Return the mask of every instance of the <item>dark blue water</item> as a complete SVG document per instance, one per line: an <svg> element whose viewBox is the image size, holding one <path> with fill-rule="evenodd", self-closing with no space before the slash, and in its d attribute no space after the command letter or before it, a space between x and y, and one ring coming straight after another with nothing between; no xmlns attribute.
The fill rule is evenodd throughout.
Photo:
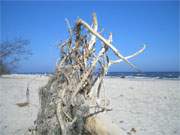
<svg viewBox="0 0 180 135"><path fill-rule="evenodd" d="M164 79L179 79L180 81L180 72L108 72L107 76L115 77L126 78L149 78ZM39 73L22 73L25 74L38 74L45 75L52 74L54 73L50 73L46 72L47 73L41 72L37 72Z"/></svg>
<svg viewBox="0 0 180 135"><path fill-rule="evenodd" d="M180 72L139 72L141 73L137 72L108 72L107 76L111 76L125 78L150 78L165 79L180 79Z"/></svg>

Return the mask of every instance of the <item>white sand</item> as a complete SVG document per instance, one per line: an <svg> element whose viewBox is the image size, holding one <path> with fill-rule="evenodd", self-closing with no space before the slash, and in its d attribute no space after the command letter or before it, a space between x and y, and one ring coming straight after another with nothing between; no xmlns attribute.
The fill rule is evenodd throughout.
<svg viewBox="0 0 180 135"><path fill-rule="evenodd" d="M120 126L126 133L132 134L143 135L180 135L180 80L169 80L147 79L127 79L113 78L107 77L104 84L104 88L106 91L106 95L110 97L111 101L111 106L113 107L113 111L108 113L114 122ZM0 135L23 135L27 128L32 126L33 122L36 118L38 110L39 99L38 98L38 90L41 86L45 85L49 78L44 76L24 75L11 75L7 76L0 77ZM30 100L31 104L27 107L20 108L14 104L18 102L25 102L26 87L28 82L31 82L30 89ZM136 131L130 131L133 127Z"/></svg>
<svg viewBox="0 0 180 135"><path fill-rule="evenodd" d="M104 81L105 88L108 94L111 98L111 103L114 109L114 112L109 113L114 121L114 122L118 123L121 128L122 128L127 132L134 128L136 129L136 134L139 135L180 135L180 81L170 80L162 80L154 79L156 80L151 79L147 80L139 79L127 79L109 78Z"/></svg>
<svg viewBox="0 0 180 135"><path fill-rule="evenodd" d="M8 75L1 78L0 79L0 111L1 109L0 116L0 135L23 135L26 130L32 125L33 125L33 121L36 119L38 111L39 100L38 95L38 89L43 85L45 85L48 79L47 77L43 77L30 75L23 76L25 75L18 75L20 76L15 75L9 76ZM31 82L30 89L30 103L31 103L28 107L24 107L20 108L15 104L17 103L26 101L26 91L27 85L30 81Z"/></svg>

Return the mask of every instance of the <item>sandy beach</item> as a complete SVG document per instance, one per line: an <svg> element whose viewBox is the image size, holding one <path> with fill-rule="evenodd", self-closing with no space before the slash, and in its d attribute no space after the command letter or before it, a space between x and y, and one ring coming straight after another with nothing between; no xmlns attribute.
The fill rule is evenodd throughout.
<svg viewBox="0 0 180 135"><path fill-rule="evenodd" d="M104 81L103 88L106 92L105 91L106 96L110 98L110 104L113 110L107 114L112 118L113 122L115 123L129 135L179 135L180 133L180 80L168 80L158 79L126 78L124 79L116 77L106 77ZM47 83L49 76L33 75L8 75L0 77L0 131L0 135L23 135L27 129L33 125L33 122L36 118L38 111L39 106L38 89ZM25 107L19 107L15 104L26 100L26 89L29 82L30 94L30 105Z"/></svg>

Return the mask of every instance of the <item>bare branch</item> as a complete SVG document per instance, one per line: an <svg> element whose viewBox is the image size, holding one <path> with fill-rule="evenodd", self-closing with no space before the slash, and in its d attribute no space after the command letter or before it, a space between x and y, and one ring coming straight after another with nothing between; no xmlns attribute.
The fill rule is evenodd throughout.
<svg viewBox="0 0 180 135"><path fill-rule="evenodd" d="M125 62L133 68L137 70L138 71L139 71L135 66L126 59L125 58L121 53L119 53L117 49L111 44L103 37L97 32L92 29L86 22L81 19L80 20L79 18L78 23L83 25L83 26L89 30L89 32L90 32L100 39L105 45L109 46L116 55Z"/></svg>
<svg viewBox="0 0 180 135"><path fill-rule="evenodd" d="M98 24L97 20L96 13L93 13L93 28L92 28L96 33L98 29ZM93 34L91 34L91 40L89 42L89 48L87 49L91 50L94 45L96 41L96 36Z"/></svg>
<svg viewBox="0 0 180 135"><path fill-rule="evenodd" d="M144 44L143 48L131 55L124 57L127 59L129 59L137 56L142 53L143 53L146 48L146 45ZM119 63L123 61L122 59L118 59L120 60L110 61L110 64L114 64Z"/></svg>

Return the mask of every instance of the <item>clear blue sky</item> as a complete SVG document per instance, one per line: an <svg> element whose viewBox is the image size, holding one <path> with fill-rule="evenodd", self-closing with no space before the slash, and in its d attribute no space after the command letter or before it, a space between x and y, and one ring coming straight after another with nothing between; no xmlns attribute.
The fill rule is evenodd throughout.
<svg viewBox="0 0 180 135"><path fill-rule="evenodd" d="M75 22L78 16L91 23L91 13L96 11L99 22L99 27L104 29L106 33L113 32L113 40L116 46L124 56L130 54L136 51L142 47L143 43L147 43L147 48L144 54L138 56L130 61L143 71L179 71L178 63L180 62L179 57L180 57L179 52L179 3L178 1L168 2L163 1L161 2L121 2L123 1L115 2L76 2L71 1L67 2L63 1L59 2L23 2L1 1L0 9L1 13L1 40L12 39L19 37L30 40L30 46L33 52L33 56L27 61L22 61L20 64L19 72L50 72L54 71L55 63L59 53L56 45L67 37L67 30L64 19L68 18L72 24ZM132 71L126 64L122 63L111 67L110 71Z"/></svg>

